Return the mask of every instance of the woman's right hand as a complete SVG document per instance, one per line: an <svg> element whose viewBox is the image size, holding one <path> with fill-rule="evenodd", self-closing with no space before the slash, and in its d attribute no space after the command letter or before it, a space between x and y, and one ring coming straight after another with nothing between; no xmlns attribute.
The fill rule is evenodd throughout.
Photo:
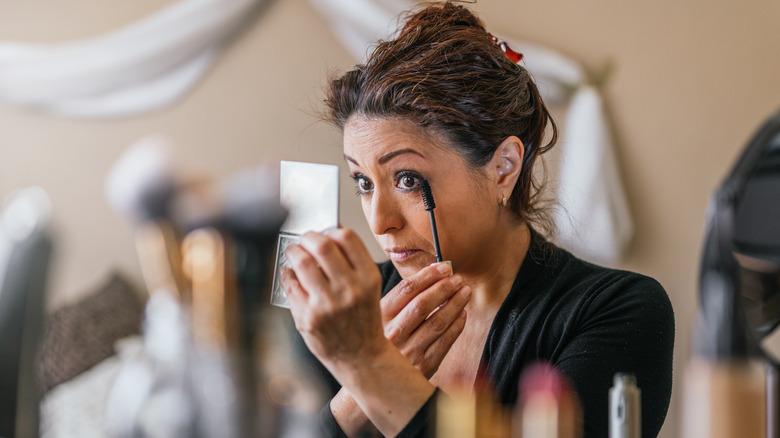
<svg viewBox="0 0 780 438"><path fill-rule="evenodd" d="M437 263L421 270L414 275L403 280L381 299L380 304L385 337L391 341L411 363L429 379L435 374L444 358L465 327L466 317L465 307L471 297L471 288L463 284L462 278L458 275L450 276L451 269L449 265L442 263Z"/></svg>

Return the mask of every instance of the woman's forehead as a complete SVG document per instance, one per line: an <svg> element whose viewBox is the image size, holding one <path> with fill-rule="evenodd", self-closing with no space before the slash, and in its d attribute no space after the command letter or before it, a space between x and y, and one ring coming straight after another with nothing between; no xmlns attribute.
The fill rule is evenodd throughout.
<svg viewBox="0 0 780 438"><path fill-rule="evenodd" d="M433 159L454 151L443 144L443 139L426 131L411 121L399 118L382 118L359 116L351 116L344 127L344 154L358 161L377 162L387 155L403 150L418 156L423 159Z"/></svg>

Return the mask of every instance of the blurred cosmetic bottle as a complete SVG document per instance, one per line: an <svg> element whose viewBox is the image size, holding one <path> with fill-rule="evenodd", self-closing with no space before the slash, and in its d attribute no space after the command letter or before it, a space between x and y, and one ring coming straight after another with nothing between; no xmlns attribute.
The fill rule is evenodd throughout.
<svg viewBox="0 0 780 438"><path fill-rule="evenodd" d="M641 438L641 392L636 384L636 377L632 374L619 373L614 376L614 384L609 393L609 438Z"/></svg>

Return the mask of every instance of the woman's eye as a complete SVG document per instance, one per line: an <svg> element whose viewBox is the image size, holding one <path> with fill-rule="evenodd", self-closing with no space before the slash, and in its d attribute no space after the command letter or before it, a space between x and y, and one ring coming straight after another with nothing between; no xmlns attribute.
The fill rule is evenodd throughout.
<svg viewBox="0 0 780 438"><path fill-rule="evenodd" d="M373 187L373 186L372 182L364 177L359 177L358 176L357 181L358 188L360 192L366 192L370 191Z"/></svg>
<svg viewBox="0 0 780 438"><path fill-rule="evenodd" d="M418 188L420 181L420 177L415 175L409 174L403 174L398 177L397 184L398 188L406 190L410 190Z"/></svg>

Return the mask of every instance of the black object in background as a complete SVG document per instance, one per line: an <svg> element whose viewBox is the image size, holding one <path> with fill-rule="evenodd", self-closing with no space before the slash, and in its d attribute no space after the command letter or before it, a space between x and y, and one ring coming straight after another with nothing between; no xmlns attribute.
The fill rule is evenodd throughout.
<svg viewBox="0 0 780 438"><path fill-rule="evenodd" d="M780 355L764 347L761 341L773 333L780 323L780 110L764 123L751 140L732 170L714 194L709 205L707 230L700 273L700 310L703 320L697 328L696 341L698 354L715 359L756 357L762 357L767 364L767 438L780 438L780 404L777 399L780 394Z"/></svg>
<svg viewBox="0 0 780 438"><path fill-rule="evenodd" d="M38 436L40 392L37 382L37 351L43 328L44 306L44 295L52 246L52 241L45 227L48 222L48 199L41 189L32 188L21 192L0 215L0 244L3 255L0 267L0 437Z"/></svg>

